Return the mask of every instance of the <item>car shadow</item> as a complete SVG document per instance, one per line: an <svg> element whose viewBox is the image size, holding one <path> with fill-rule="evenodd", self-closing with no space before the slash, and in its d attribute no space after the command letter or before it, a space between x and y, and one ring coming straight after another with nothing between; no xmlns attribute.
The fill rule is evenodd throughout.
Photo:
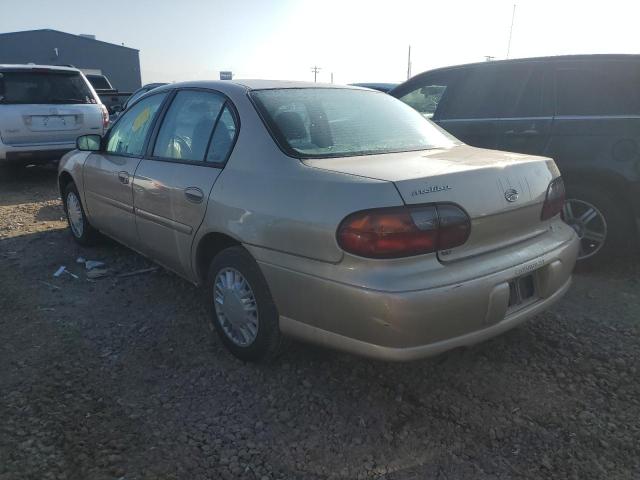
<svg viewBox="0 0 640 480"><path fill-rule="evenodd" d="M8 206L25 203L25 191L29 191L27 197L37 201L45 201L55 199L59 197L57 182L57 166L52 164L47 165L17 168L4 166L0 167L0 202L0 206Z"/></svg>

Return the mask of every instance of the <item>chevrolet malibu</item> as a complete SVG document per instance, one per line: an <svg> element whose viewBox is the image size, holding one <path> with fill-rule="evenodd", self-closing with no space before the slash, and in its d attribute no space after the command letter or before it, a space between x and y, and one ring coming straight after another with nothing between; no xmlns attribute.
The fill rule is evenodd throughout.
<svg viewBox="0 0 640 480"><path fill-rule="evenodd" d="M59 184L71 232L76 241L85 246L104 233L205 289L211 322L226 347L242 360L268 360L278 354L284 335L361 355L388 360L411 360L479 342L512 328L558 301L569 287L579 243L574 231L560 219L565 190L555 163L547 158L485 150L464 145L402 102L380 92L360 88L255 80L172 84L155 89L137 100L105 134L78 137L77 150L66 155L59 166Z"/></svg>

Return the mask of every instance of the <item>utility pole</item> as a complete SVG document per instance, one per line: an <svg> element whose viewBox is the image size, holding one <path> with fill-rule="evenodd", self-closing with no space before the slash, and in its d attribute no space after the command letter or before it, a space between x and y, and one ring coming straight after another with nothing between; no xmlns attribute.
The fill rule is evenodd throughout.
<svg viewBox="0 0 640 480"><path fill-rule="evenodd" d="M510 55L510 51L512 36L514 21L515 18L516 4L513 5L512 17L509 35L507 52L506 57L508 59Z"/></svg>
<svg viewBox="0 0 640 480"><path fill-rule="evenodd" d="M408 54L407 73L407 78L408 80L411 76L411 47L409 44L408 50Z"/></svg>
<svg viewBox="0 0 640 480"><path fill-rule="evenodd" d="M331 84L335 83L334 82L333 72L331 72Z"/></svg>
<svg viewBox="0 0 640 480"><path fill-rule="evenodd" d="M317 75L321 69L321 67L320 67L315 66L311 68L311 70L314 74L314 82L317 82Z"/></svg>

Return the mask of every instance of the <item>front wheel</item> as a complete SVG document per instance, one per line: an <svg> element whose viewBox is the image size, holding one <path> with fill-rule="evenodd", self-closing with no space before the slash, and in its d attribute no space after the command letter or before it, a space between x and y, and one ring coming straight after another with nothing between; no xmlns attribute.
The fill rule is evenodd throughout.
<svg viewBox="0 0 640 480"><path fill-rule="evenodd" d="M212 324L227 349L238 358L245 361L270 361L276 358L281 351L282 336L279 329L279 315L270 293L267 283L258 266L247 250L239 246L235 246L223 250L215 257L210 265L207 282L206 299Z"/></svg>
<svg viewBox="0 0 640 480"><path fill-rule="evenodd" d="M89 223L82 205L78 191L74 183L70 182L64 189L63 196L63 203L70 230L75 241L81 245L86 246L95 244L99 233Z"/></svg>

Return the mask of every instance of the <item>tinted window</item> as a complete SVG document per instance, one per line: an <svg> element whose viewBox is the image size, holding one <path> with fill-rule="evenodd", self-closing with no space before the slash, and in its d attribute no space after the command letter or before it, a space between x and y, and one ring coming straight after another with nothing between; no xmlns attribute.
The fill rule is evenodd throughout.
<svg viewBox="0 0 640 480"><path fill-rule="evenodd" d="M255 91L251 94L282 147L304 157L321 157L344 156L418 150L453 146L456 140L436 127L414 110L391 96L374 91L330 88L305 88L301 89L279 89Z"/></svg>
<svg viewBox="0 0 640 480"><path fill-rule="evenodd" d="M640 78L638 68L635 63L611 62L600 62L559 68L556 73L557 93L557 115L611 115L640 114Z"/></svg>
<svg viewBox="0 0 640 480"><path fill-rule="evenodd" d="M123 114L119 120L110 131L107 143L106 151L110 153L130 155L142 155L144 144L147 134L155 116L166 95L165 93L160 93L144 99Z"/></svg>
<svg viewBox="0 0 640 480"><path fill-rule="evenodd" d="M220 163L225 161L233 144L236 134L237 127L233 116L228 106L226 106L220 116L215 128L207 156L207 161Z"/></svg>
<svg viewBox="0 0 640 480"><path fill-rule="evenodd" d="M113 89L106 77L102 75L86 75L87 78L92 85L96 89Z"/></svg>
<svg viewBox="0 0 640 480"><path fill-rule="evenodd" d="M447 96L440 118L462 119L471 118L488 118L511 117L515 116L519 105L522 104L521 113L525 110L530 110L530 106L541 102L542 89L541 76L536 89L525 95L525 89L532 75L532 65L517 65L482 67L462 70L461 75L454 91ZM527 116L535 116L532 111L527 111Z"/></svg>
<svg viewBox="0 0 640 480"><path fill-rule="evenodd" d="M92 93L82 76L75 72L42 72L27 71L23 72L0 72L0 103L7 104L79 104L96 103Z"/></svg>
<svg viewBox="0 0 640 480"><path fill-rule="evenodd" d="M415 89L399 98L402 101L416 110L427 118L437 117L438 107L446 92L453 90L459 75L457 71L450 71L446 72L440 72L428 75L424 80L417 85Z"/></svg>
<svg viewBox="0 0 640 480"><path fill-rule="evenodd" d="M210 92L184 90L177 93L165 117L157 138L153 154L156 157L168 158L180 160L203 161L215 122L224 104L225 99L220 95Z"/></svg>

